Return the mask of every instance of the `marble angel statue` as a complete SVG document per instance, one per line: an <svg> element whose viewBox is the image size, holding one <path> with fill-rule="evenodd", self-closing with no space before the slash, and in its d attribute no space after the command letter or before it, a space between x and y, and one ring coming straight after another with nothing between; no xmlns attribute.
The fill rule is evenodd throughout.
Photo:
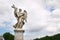
<svg viewBox="0 0 60 40"><path fill-rule="evenodd" d="M17 28L22 28L25 23L26 21L27 23L27 11L25 9L22 13L22 9L20 9L16 8L14 4L13 4L12 8L14 9L14 14L17 20L17 23L12 27ZM17 11L18 10L20 11Z"/></svg>

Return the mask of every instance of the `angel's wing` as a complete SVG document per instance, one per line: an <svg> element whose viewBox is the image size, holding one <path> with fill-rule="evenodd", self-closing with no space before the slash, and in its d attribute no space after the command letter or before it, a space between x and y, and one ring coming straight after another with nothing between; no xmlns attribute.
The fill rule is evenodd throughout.
<svg viewBox="0 0 60 40"><path fill-rule="evenodd" d="M27 12L28 11L24 10L24 19L27 23Z"/></svg>

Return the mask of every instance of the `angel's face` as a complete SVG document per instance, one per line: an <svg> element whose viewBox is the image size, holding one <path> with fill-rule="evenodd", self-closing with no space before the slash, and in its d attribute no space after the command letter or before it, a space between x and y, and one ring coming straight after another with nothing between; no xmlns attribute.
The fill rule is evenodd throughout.
<svg viewBox="0 0 60 40"><path fill-rule="evenodd" d="M25 13L28 13L26 12L28 11L24 10Z"/></svg>
<svg viewBox="0 0 60 40"><path fill-rule="evenodd" d="M23 9L19 9L19 12L23 11L21 10Z"/></svg>

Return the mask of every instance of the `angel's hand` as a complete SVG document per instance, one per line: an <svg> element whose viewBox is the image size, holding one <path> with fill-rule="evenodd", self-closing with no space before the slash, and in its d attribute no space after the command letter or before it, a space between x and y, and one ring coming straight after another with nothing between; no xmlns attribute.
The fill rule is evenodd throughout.
<svg viewBox="0 0 60 40"><path fill-rule="evenodd" d="M14 3L12 7L11 5L12 8L16 8L15 7Z"/></svg>

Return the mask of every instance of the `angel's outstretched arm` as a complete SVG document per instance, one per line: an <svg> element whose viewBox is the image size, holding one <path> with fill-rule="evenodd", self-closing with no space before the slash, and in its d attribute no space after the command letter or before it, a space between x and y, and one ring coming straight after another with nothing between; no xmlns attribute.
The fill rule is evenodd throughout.
<svg viewBox="0 0 60 40"><path fill-rule="evenodd" d="M13 3L13 6L10 6L14 9L14 13L15 17L18 17L17 13L17 9Z"/></svg>

